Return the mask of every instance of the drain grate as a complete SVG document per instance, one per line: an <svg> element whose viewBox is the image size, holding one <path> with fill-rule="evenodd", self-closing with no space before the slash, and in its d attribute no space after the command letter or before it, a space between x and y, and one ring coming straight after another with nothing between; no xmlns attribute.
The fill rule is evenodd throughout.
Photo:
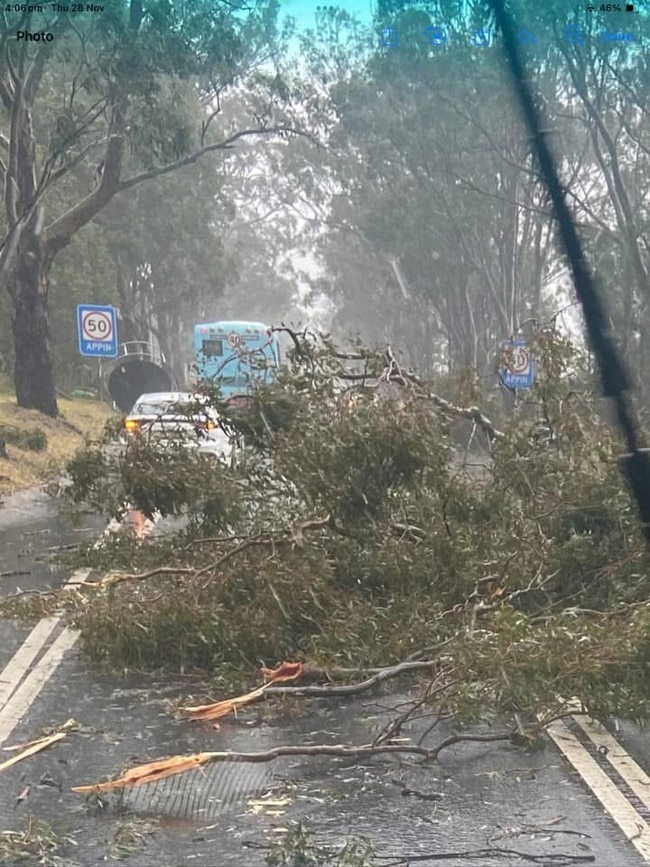
<svg viewBox="0 0 650 867"><path fill-rule="evenodd" d="M136 813L150 813L188 819L214 819L223 812L241 805L248 799L269 789L277 780L270 767L259 764L216 764L164 779L158 782L133 788L125 792L123 806Z"/></svg>

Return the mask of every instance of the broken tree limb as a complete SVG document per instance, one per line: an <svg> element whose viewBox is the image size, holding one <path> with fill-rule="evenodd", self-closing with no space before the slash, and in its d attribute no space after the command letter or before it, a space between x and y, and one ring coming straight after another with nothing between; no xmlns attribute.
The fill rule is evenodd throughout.
<svg viewBox="0 0 650 867"><path fill-rule="evenodd" d="M377 745L367 744L357 746L343 745L292 745L276 747L265 751L251 752L218 751L198 753L187 756L175 756L132 768L119 779L97 784L73 787L72 791L79 793L105 792L155 782L163 778L217 762L265 763L286 756L325 756L361 759L382 755L418 755L426 761L435 761L443 749L461 741L490 742L510 740L512 736L511 731L481 735L452 735L431 750L414 744L397 743Z"/></svg>
<svg viewBox="0 0 650 867"><path fill-rule="evenodd" d="M439 664L439 660L430 660L404 662L380 669L370 677L363 681L347 685L331 686L304 685L300 686L274 686L272 681L257 689L242 696L196 707L180 707L179 711L193 719L198 720L218 719L242 707L264 700L268 697L311 697L326 698L356 695L368 690L389 678L412 672L436 668ZM315 671L322 672L327 678L332 676L326 669L319 669L306 665L296 672L295 678L301 677L309 673L313 676Z"/></svg>
<svg viewBox="0 0 650 867"><path fill-rule="evenodd" d="M506 436L505 433L495 428L491 421L484 415L477 406L464 407L460 407L432 393L431 399L436 406L453 416L466 418L472 421L490 435L494 440L504 440Z"/></svg>
<svg viewBox="0 0 650 867"><path fill-rule="evenodd" d="M85 582L79 586L98 588L105 588L129 581L139 581L163 575L187 575L198 578L212 571L219 569L226 561L251 547L256 546L290 544L301 545L304 540L304 532L322 529L327 526L332 526L332 519L329 514L326 518L307 520L299 523L294 527L288 528L276 535L262 533L244 539L231 549L223 554L217 559L204 567L194 568L183 566L161 566L142 573L128 573L118 572L110 573L100 580L92 582Z"/></svg>
<svg viewBox="0 0 650 867"><path fill-rule="evenodd" d="M3 747L3 751L13 751L17 753L9 759L0 764L0 771L4 770L64 739L69 732L77 728L77 723L71 718L56 732L47 735L25 744L21 744L10 747Z"/></svg>

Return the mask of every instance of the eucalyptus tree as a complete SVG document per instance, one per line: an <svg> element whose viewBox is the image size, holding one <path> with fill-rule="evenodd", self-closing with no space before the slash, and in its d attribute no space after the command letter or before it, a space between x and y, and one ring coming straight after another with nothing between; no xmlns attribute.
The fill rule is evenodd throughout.
<svg viewBox="0 0 650 867"><path fill-rule="evenodd" d="M420 366L429 370L444 360L451 364L470 363L484 370L492 361L496 339L512 335L521 321L538 315L544 304L544 287L555 278L559 265L549 244L550 218L541 189L537 187L530 146L507 92L507 81L495 54L467 43L466 33L479 9L449 10L448 4L384 3L379 8L372 46L343 12L322 11L322 26L304 42L313 74L329 91L329 161L321 180L326 184L331 172L339 183L323 216L330 231L319 236L331 288L339 304L339 326L343 331L363 321L365 338L369 328L408 346ZM401 39L397 48L379 48L378 32L389 21ZM431 45L429 27L444 19L448 38L445 45ZM343 46L357 40L357 56L345 66ZM538 74L540 87L552 87L552 75L543 67Z"/></svg>
<svg viewBox="0 0 650 867"><path fill-rule="evenodd" d="M371 49L360 52L362 41L343 12L323 11L321 27L304 42L313 74L328 91L330 160L320 179L326 185L332 173L339 184L321 215L330 232L317 234L329 279L324 284L338 303L338 327L345 331L362 324L365 338L393 335L426 370L444 355L450 364L472 364L486 373L493 363L497 339L509 336L531 319L548 318L558 306L557 294L568 289L565 264L553 245L553 224L530 140L521 124L496 41L488 48L471 44L474 28L483 27L495 36L488 3L423 3L386 0L378 5ZM524 47L532 87L543 107L564 178L589 248L601 263L619 261L617 280L605 279L623 332L629 331L632 312L647 294L647 125L643 124L647 98L647 57L624 42L602 42L595 26L582 47L563 41L562 25L580 16L565 0L557 0L533 12L521 3L516 19L534 30L537 41ZM400 34L397 48L380 48L379 33L389 23ZM356 38L358 52L346 66L344 49ZM444 24L446 40L434 42L431 27Z"/></svg>
<svg viewBox="0 0 650 867"><path fill-rule="evenodd" d="M148 341L153 334L168 362L182 382L188 352L190 327L206 298L215 299L221 297L233 266L221 243L217 229L219 221L232 218L232 209L219 193L220 175L211 164L202 162L154 179L112 202L95 221L103 237L112 267L114 291L119 311L122 339Z"/></svg>
<svg viewBox="0 0 650 867"><path fill-rule="evenodd" d="M58 412L50 346L49 279L54 260L76 235L116 197L152 179L185 168L213 151L227 157L236 142L251 135L273 136L293 129L277 91L279 81L272 68L281 37L275 24L277 3L260 0L243 11L231 4L200 0L170 4L164 0L116 0L101 14L74 15L49 11L26 13L17 21L15 13L0 13L0 92L2 137L5 235L0 250L0 285L8 290L12 306L12 326L15 349L14 381L18 403L54 416ZM220 108L230 88L253 75L269 97L245 126L225 130L220 122ZM16 31L52 33L52 41L16 40ZM62 208L66 196L54 197L58 185L77 187L74 201ZM204 109L199 125L195 123L197 105Z"/></svg>

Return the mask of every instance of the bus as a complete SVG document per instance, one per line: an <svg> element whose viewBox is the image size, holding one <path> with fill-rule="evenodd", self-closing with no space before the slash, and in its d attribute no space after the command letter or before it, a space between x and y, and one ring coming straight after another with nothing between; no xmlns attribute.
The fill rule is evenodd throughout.
<svg viewBox="0 0 650 867"><path fill-rule="evenodd" d="M278 337L271 327L259 322L237 321L223 321L212 323L199 323L194 326L194 343L197 384L208 384L218 386L225 400L240 401L249 395L254 384L271 384L275 379L275 373L281 363Z"/></svg>

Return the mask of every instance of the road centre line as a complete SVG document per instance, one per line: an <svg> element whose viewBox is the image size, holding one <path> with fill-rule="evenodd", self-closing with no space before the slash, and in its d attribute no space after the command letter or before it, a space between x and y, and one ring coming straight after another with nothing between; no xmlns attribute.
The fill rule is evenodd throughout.
<svg viewBox="0 0 650 867"><path fill-rule="evenodd" d="M60 615L43 619L38 622L19 649L9 661L0 675L0 712L6 704L36 657L40 652L60 620Z"/></svg>
<svg viewBox="0 0 650 867"><path fill-rule="evenodd" d="M65 628L32 671L14 693L9 701L0 712L0 744L3 744L20 721L42 689L44 685L59 665L64 655L76 642L80 633L76 630Z"/></svg>
<svg viewBox="0 0 650 867"><path fill-rule="evenodd" d="M42 650L56 627L62 620L62 614L44 618L38 622L19 649L9 661L0 675L0 713L10 699L35 659ZM81 568L76 570L64 585L64 589L68 589L85 582L92 570L88 568Z"/></svg>
<svg viewBox="0 0 650 867"><path fill-rule="evenodd" d="M650 826L588 752L585 748L563 722L555 721L547 727L548 735L587 785L622 831L625 836L639 852L645 861L650 863Z"/></svg>
<svg viewBox="0 0 650 867"><path fill-rule="evenodd" d="M46 643L64 615L58 615L40 620L0 675L0 744L4 743L20 722L62 660L65 653L73 647L81 633L65 627L30 673L25 677L27 671ZM650 826L564 723L557 720L546 728L549 736L618 826L646 862L650 864ZM606 758L643 804L650 808L650 779L610 733L576 715L575 721L595 745L602 748ZM85 582L92 569L77 569L63 587L70 588ZM122 526L113 520L105 529L101 536L105 537ZM148 535L157 521L146 520L143 535Z"/></svg>
<svg viewBox="0 0 650 867"><path fill-rule="evenodd" d="M621 745L601 724L596 721L576 715L573 719L603 755L643 804L650 810L650 778Z"/></svg>
<svg viewBox="0 0 650 867"><path fill-rule="evenodd" d="M63 655L76 644L79 633L75 630L64 628L50 648L37 663L33 670L26 676L29 668L40 653L55 629L62 622L63 614L52 617L44 618L38 623L7 665L0 676L0 744L4 743L41 691L44 685L54 672L62 660ZM71 589L85 582L93 570L85 567L75 570L62 589ZM98 548L104 538L119 530L124 525L113 519L106 527L93 547ZM155 516L153 521L146 519L143 524L142 536L148 535L161 516Z"/></svg>

